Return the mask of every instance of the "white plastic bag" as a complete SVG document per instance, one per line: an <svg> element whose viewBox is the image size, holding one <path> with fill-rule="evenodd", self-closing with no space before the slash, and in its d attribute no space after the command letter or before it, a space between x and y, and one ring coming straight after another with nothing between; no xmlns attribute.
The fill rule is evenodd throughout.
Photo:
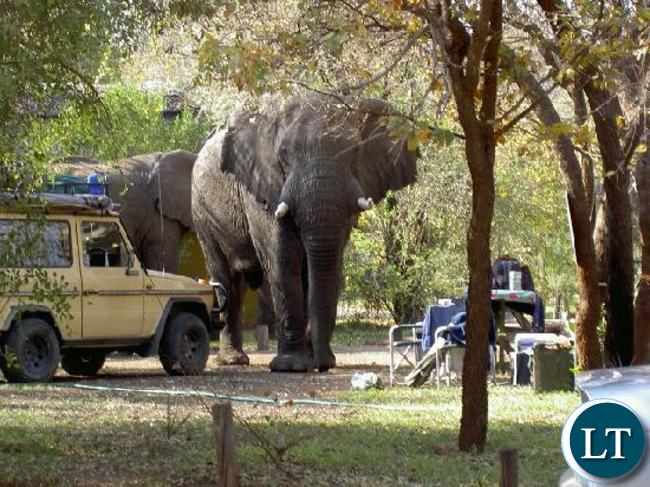
<svg viewBox="0 0 650 487"><path fill-rule="evenodd" d="M368 389L383 389L383 383L380 377L376 374L372 372L355 372L351 379L351 384L353 389L365 390Z"/></svg>

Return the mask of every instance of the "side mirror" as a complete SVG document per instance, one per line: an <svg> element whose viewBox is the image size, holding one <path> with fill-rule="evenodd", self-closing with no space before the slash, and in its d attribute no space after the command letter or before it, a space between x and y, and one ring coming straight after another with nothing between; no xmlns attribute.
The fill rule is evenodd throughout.
<svg viewBox="0 0 650 487"><path fill-rule="evenodd" d="M134 252L132 250L128 250L128 257L126 275L129 276L136 276L140 275L140 271L138 269L134 268L135 258Z"/></svg>

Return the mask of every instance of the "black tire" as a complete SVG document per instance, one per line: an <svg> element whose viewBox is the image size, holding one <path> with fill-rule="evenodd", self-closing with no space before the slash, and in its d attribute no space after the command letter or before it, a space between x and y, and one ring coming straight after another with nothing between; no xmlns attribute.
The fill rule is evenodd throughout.
<svg viewBox="0 0 650 487"><path fill-rule="evenodd" d="M71 350L65 352L62 358L61 363L62 368L70 375L83 376L96 376L99 371L104 365L106 357L106 352L94 350Z"/></svg>
<svg viewBox="0 0 650 487"><path fill-rule="evenodd" d="M166 372L171 375L198 375L203 371L207 362L209 351L209 336L204 322L194 314L184 312L173 316L167 324L160 343L160 360Z"/></svg>
<svg viewBox="0 0 650 487"><path fill-rule="evenodd" d="M57 369L60 358L60 348L58 339L53 327L43 320L36 318L28 318L16 322L0 343L0 368L8 382L46 382L51 380Z"/></svg>

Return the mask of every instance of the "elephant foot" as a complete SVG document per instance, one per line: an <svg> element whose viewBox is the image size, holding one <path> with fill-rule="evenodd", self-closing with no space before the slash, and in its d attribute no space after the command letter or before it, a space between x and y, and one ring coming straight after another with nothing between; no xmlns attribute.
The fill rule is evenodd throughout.
<svg viewBox="0 0 650 487"><path fill-rule="evenodd" d="M314 364L314 368L319 372L327 372L328 370L336 367L336 357L329 346L324 350L322 351L320 357L313 357ZM313 354L313 350L311 353Z"/></svg>
<svg viewBox="0 0 650 487"><path fill-rule="evenodd" d="M329 356L323 361L317 364L315 364L315 367L318 372L326 372L330 370L331 369L336 367L336 359L334 354L330 351Z"/></svg>
<svg viewBox="0 0 650 487"><path fill-rule="evenodd" d="M313 360L306 354L302 353L297 353L293 354L287 353L279 354L270 362L270 368L272 372L308 372L314 368Z"/></svg>
<svg viewBox="0 0 650 487"><path fill-rule="evenodd" d="M233 349L228 349L224 350L220 350L217 359L217 363L221 365L249 365L249 357L242 351L237 350Z"/></svg>

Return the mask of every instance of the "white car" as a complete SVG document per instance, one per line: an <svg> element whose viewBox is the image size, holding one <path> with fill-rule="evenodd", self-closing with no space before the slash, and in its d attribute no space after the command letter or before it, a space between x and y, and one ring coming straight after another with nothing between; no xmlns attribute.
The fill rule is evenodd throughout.
<svg viewBox="0 0 650 487"><path fill-rule="evenodd" d="M644 427L646 434L646 450L650 444L650 365L597 370L580 373L576 379L576 385L584 402L596 399L612 399L624 403L635 411ZM569 468L562 476L558 485L562 487L574 487L612 485L623 487L650 487L650 455L647 451L641 463L629 476L619 481L606 483L587 481L576 475Z"/></svg>

